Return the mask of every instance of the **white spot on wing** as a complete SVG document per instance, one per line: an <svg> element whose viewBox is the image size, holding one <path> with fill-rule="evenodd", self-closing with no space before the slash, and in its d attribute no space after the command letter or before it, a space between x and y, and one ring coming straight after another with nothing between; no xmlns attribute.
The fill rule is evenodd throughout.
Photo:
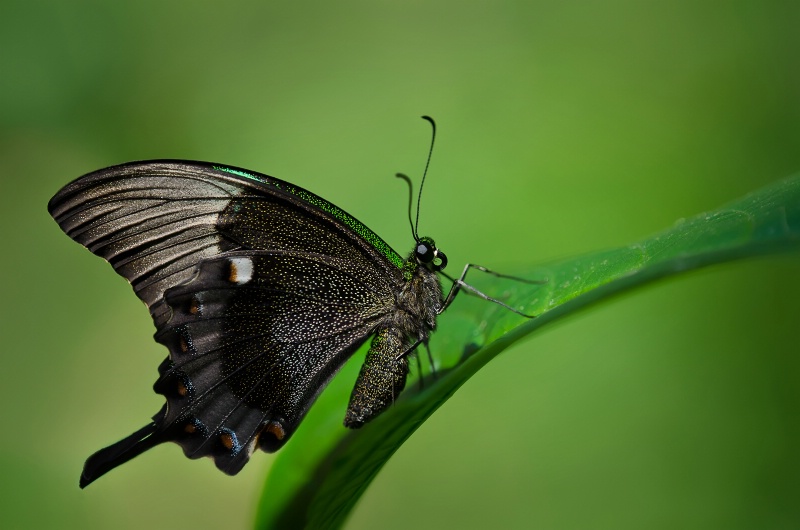
<svg viewBox="0 0 800 530"><path fill-rule="evenodd" d="M248 283L252 279L253 269L253 264L251 259L246 257L237 257L230 260L230 273L229 280L233 283L241 285Z"/></svg>

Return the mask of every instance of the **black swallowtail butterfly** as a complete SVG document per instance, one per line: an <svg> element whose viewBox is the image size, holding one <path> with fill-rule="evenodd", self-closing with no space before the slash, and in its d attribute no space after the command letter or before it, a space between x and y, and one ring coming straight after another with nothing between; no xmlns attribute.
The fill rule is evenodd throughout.
<svg viewBox="0 0 800 530"><path fill-rule="evenodd" d="M121 441L95 453L87 461L79 484L82 488L115 467L167 440L178 443L188 457L211 456L220 470L235 475L246 463L256 447L273 453L287 442L322 389L354 351L372 336L372 342L354 388L343 423L356 429L388 408L403 389L409 369L406 355L427 341L439 315L462 287L468 265L445 296L437 275L448 263L431 238L419 237L412 222L415 246L405 259L361 222L317 195L276 178L231 166L189 161L165 160L122 164L85 175L60 190L49 203L49 211L67 235L107 261L127 280L149 309L157 330L154 339L168 348L169 356L160 366L154 390L166 397L166 404L146 426Z"/></svg>

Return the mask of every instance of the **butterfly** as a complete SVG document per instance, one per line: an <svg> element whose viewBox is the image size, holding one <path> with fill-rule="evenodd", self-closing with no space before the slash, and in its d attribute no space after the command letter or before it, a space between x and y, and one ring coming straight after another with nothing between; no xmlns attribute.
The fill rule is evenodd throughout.
<svg viewBox="0 0 800 530"><path fill-rule="evenodd" d="M438 276L447 265L447 258L430 237L419 237L413 222L414 249L403 258L369 228L338 207L303 188L269 176L233 166L191 161L157 160L122 164L90 173L63 187L48 204L51 215L67 235L110 263L148 307L156 328L155 340L168 348L169 356L160 364L154 390L166 398L166 403L147 425L124 439L90 456L79 479L81 489L107 472L162 442L177 442L188 458L211 457L219 469L232 476L240 471L256 448L269 452L277 451L288 441L323 388L347 360L370 337L372 341L349 400L344 426L358 428L389 407L404 388L409 370L408 355L435 331L437 318L463 287L498 304L462 281L470 268L486 269L468 264L445 295Z"/></svg>

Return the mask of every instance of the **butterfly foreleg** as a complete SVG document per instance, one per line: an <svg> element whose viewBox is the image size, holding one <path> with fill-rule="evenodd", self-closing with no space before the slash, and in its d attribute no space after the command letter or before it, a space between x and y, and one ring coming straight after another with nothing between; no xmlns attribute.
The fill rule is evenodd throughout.
<svg viewBox="0 0 800 530"><path fill-rule="evenodd" d="M460 276L456 279L441 271L439 272L452 282L451 287L439 313L441 314L452 303L459 291L463 290L467 293L499 305L511 311L527 318L534 318L536 315L525 314L497 299L489 296L469 284L465 282L466 275L472 268L482 272L501 278L517 281L530 284L542 284L547 283L547 280L531 280L496 272L485 267L467 262Z"/></svg>

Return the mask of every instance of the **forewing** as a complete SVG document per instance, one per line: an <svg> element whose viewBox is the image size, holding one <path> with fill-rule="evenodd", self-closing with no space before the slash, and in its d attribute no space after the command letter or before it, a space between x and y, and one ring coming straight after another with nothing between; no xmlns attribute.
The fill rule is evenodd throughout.
<svg viewBox="0 0 800 530"><path fill-rule="evenodd" d="M384 282L399 282L402 260L388 245L362 224L338 208L310 192L274 178L240 169L199 162L173 161L154 161L123 164L91 173L67 185L50 202L48 210L66 234L112 264L118 273L130 281L137 296L147 304L157 328L161 328L170 317L163 298L165 290L190 280L202 260L236 250L276 250L310 252L354 261L375 271Z"/></svg>

